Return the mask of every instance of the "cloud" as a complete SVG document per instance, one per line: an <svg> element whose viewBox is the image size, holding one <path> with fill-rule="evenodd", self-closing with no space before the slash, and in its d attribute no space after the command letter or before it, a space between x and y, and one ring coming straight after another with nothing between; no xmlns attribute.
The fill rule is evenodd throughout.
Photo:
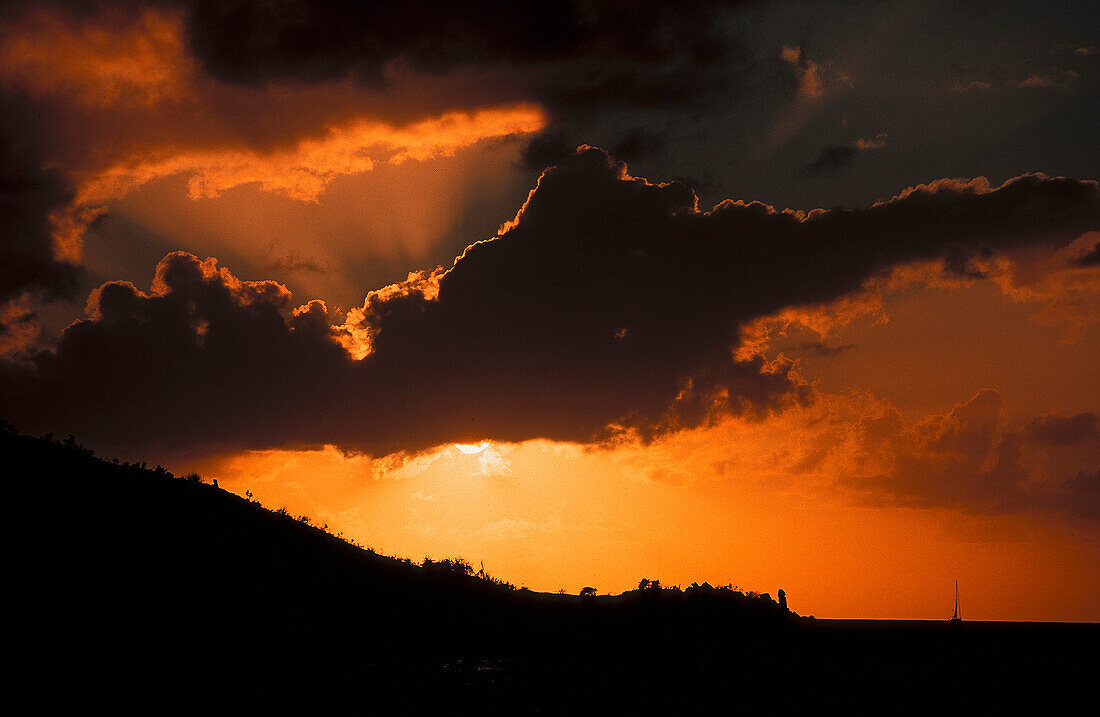
<svg viewBox="0 0 1100 717"><path fill-rule="evenodd" d="M816 159L804 168L804 172L809 176L826 175L832 175L851 164L859 153L885 147L888 135L881 133L870 138L859 138L845 145L829 145L823 148Z"/></svg>
<svg viewBox="0 0 1100 717"><path fill-rule="evenodd" d="M1069 424L1048 416L1035 419L1022 434L1005 429L1004 400L999 392L985 388L944 415L930 417L904 428L898 413L890 408L881 415L864 417L856 443L847 447L851 452L847 473L840 476L840 483L863 493L865 500L921 507L948 507L988 513L1014 513L1034 511L1069 513L1091 519L1100 519L1094 478L1080 470L1068 476L1045 475L1051 469L1035 451L1033 446L1065 440Z"/></svg>
<svg viewBox="0 0 1100 717"><path fill-rule="evenodd" d="M888 432L880 438L892 453L893 470L872 480L879 483L901 503L963 507L976 504L1003 505L1019 492L1026 479L1026 471L1019 465L1019 436L1001 433L1003 399L997 391L987 389L978 392L969 400L956 406L946 415L927 419L906 432Z"/></svg>
<svg viewBox="0 0 1100 717"><path fill-rule="evenodd" d="M453 155L455 151L486 139L507 137L538 131L546 122L540 108L526 105L479 110L472 113L456 112L401 127L361 120L342 127L330 127L321 137L298 140L292 147L264 153L237 149L173 153L150 161L139 158L123 162L96 174L81 186L77 199L78 205L93 205L124 196L143 184L165 177L180 174L187 176L188 196L193 199L216 197L227 190L246 184L256 184L263 190L301 201L316 201L335 177L370 171L377 160L398 164L406 161Z"/></svg>
<svg viewBox="0 0 1100 717"><path fill-rule="evenodd" d="M666 133L650 130L644 127L635 127L624 132L621 138L611 149L611 154L620 159L627 162L658 154L664 151L667 142Z"/></svg>
<svg viewBox="0 0 1100 717"><path fill-rule="evenodd" d="M1090 471L1082 470L1072 479L1063 486L1064 499L1071 507L1073 513L1081 517L1096 519L1100 519L1100 469Z"/></svg>
<svg viewBox="0 0 1100 717"><path fill-rule="evenodd" d="M852 146L859 151L864 151L878 149L885 147L889 135L881 133L869 138L859 138L852 143Z"/></svg>
<svg viewBox="0 0 1100 717"><path fill-rule="evenodd" d="M104 6L99 14L90 16L46 6L27 8L0 27L0 84L18 88L36 96L64 96L86 106L104 106L117 104L148 105L181 99L187 94L189 77L194 71L183 37L181 15L147 7L130 13L118 7Z"/></svg>
<svg viewBox="0 0 1100 717"><path fill-rule="evenodd" d="M277 258L265 267L265 271L283 271L291 273L320 274L326 274L332 271L331 267L327 266L324 262L318 261L311 258L294 255L284 255Z"/></svg>
<svg viewBox="0 0 1100 717"><path fill-rule="evenodd" d="M1075 445L1093 439L1100 438L1100 417L1093 413L1079 413L1070 417L1053 414L1038 417L1028 424L1025 433L1031 440L1058 446L1066 446Z"/></svg>
<svg viewBox="0 0 1100 717"><path fill-rule="evenodd" d="M383 65L400 56L428 67L507 61L525 63L557 59L581 52L612 51L643 56L652 53L662 57L677 53L675 27L663 27L660 21L695 28L709 20L717 3L703 3L697 9L677 8L653 2L635 4L554 2L537 9L519 9L507 2L491 2L477 8L455 8L446 3L416 0L387 8L337 2L284 2L280 14L267 13L248 1L206 2L192 2L189 23L196 51L214 70L241 82L290 74L317 77L346 73L350 65L365 73L378 73Z"/></svg>
<svg viewBox="0 0 1100 717"><path fill-rule="evenodd" d="M813 341L811 342L803 342L795 346L790 349L793 353L803 355L810 355L820 357L832 357L854 348L854 345L848 344L837 346L829 346L819 341Z"/></svg>
<svg viewBox="0 0 1100 717"><path fill-rule="evenodd" d="M1100 236L1099 232L1086 232L1073 242L1050 253L1024 248L1008 256L981 256L966 252L958 253L957 271L962 274L987 278L999 288L1003 295L1015 302L1028 302L1041 305L1031 319L1041 325L1061 327L1064 331L1062 343L1075 343L1086 336L1091 325L1100 320L1097 300L1100 296L1100 273L1088 258L1095 252Z"/></svg>
<svg viewBox="0 0 1100 717"><path fill-rule="evenodd" d="M950 91L957 93L962 93L977 92L989 90L993 87L992 83L985 81L975 80L967 83L959 83L952 86Z"/></svg>
<svg viewBox="0 0 1100 717"><path fill-rule="evenodd" d="M168 147L142 152L90 174L82 180L71 206L54 214L56 243L64 246L67 259L79 262L83 233L90 221L106 211L111 202L119 200L144 185L172 176L187 177L187 196L194 200L217 197L233 188L251 184L263 191L301 202L316 202L336 178L372 171L378 161L393 164L452 156L458 151L487 139L499 139L536 132L546 123L543 112L535 106L521 105L466 112L455 112L403 126L360 120L341 127L330 127L320 137L301 138L290 146L267 151L233 147L202 150Z"/></svg>
<svg viewBox="0 0 1100 717"><path fill-rule="evenodd" d="M30 306L28 298L24 295L18 299L0 304L0 359L15 363L25 360L32 352L40 338L41 329L37 316Z"/></svg>
<svg viewBox="0 0 1100 717"><path fill-rule="evenodd" d="M794 68L798 81L799 94L803 97L814 99L819 98L824 95L822 72L822 66L806 57L803 44L798 46L784 46L780 53L780 59L789 64Z"/></svg>
<svg viewBox="0 0 1100 717"><path fill-rule="evenodd" d="M802 502L828 502L840 499L866 505L897 505L922 509L948 509L988 515L1030 513L1071 515L1100 520L1093 477L1098 456L1096 443L1056 447L1009 427L1002 393L985 388L947 410L907 422L893 403L868 392L854 391L841 394L817 393L813 404L798 406L760 421L730 419L716 426L680 432L645 447L619 443L611 456L624 473L638 480L687 485L720 481L741 488L755 484L797 495Z"/></svg>
<svg viewBox="0 0 1100 717"><path fill-rule="evenodd" d="M557 165L573 154L582 143L568 140L570 133L559 126L552 126L532 137L523 150L520 164L524 169L541 171L546 168ZM614 142L610 154L622 160L628 162L661 154L667 146L669 130L653 130L646 127L638 126L622 132Z"/></svg>
<svg viewBox="0 0 1100 717"><path fill-rule="evenodd" d="M118 232L92 233L113 212L124 221L138 221L177 247L219 255L227 249L239 258L241 239L284 253L290 252L257 235L266 224L309 222L321 259L342 269L325 281L329 292L337 281L349 285L340 303L362 299L362 287L352 294L347 273L363 273L361 265L392 251L418 258L430 241L440 241L470 206L464 197L493 170L471 158L506 151L507 139L541 129L548 119L529 93L501 87L491 68L482 76L444 77L392 68L386 87L357 83L345 77L310 85L293 77L240 86L217 80L193 54L187 32L190 7L168 2L124 2L92 3L27 2L8 7L0 27L0 113L4 118L4 140L18 146L21 159L16 173L38 178L46 174L65 196L54 202L52 187L22 201L19 210L42 222L49 237L37 247L47 257L38 268L7 260L0 272L55 271L59 279L79 273L61 264L82 265L101 277L113 270L96 260L133 253L116 245ZM404 168L406 181L432 194L423 211L395 219L401 205L371 192L382 183L363 179L364 172L426 159L450 159L471 175L468 187L453 182L448 196L434 189L445 181L441 170ZM226 221L224 206L185 207L173 196L181 184L191 199L212 199L238 188L235 204L262 217ZM320 210L292 206L291 202L318 202L335 180L345 192ZM352 212L339 205L355 193L347 187L361 180L368 185ZM394 210L360 213L361 200L387 202ZM340 240L354 231L373 232L350 248ZM100 243L84 255L84 237ZM320 226L320 220L344 226Z"/></svg>
<svg viewBox="0 0 1100 717"><path fill-rule="evenodd" d="M1045 74L1032 73L1023 80L1010 80L1006 83L1011 86L1027 89L1049 89L1066 90L1070 89L1080 76L1077 72L1071 70L1067 71L1055 71Z"/></svg>
<svg viewBox="0 0 1100 717"><path fill-rule="evenodd" d="M536 134L525 144L521 157L521 166L528 170L541 171L548 167L556 165L575 152L579 143L568 141L566 132L558 128L552 128Z"/></svg>
<svg viewBox="0 0 1100 717"><path fill-rule="evenodd" d="M814 176L823 174L830 175L834 174L841 169L850 165L858 153L858 149L851 145L826 145L820 152L817 158L812 162L804 167L804 172L810 176Z"/></svg>
<svg viewBox="0 0 1100 717"><path fill-rule="evenodd" d="M3 376L4 391L25 404L20 412L27 419L86 426L110 445L219 445L223 438L228 445L294 445L297 422L322 405L309 398L338 389L341 372L352 361L338 344L325 340L330 330L324 305L318 301L293 310L288 290L272 282L242 282L211 260L201 262L189 255L175 252L159 263L151 291L143 293L127 282L110 282L97 289L88 300L88 318L68 328L53 351L38 355L33 376L19 371ZM301 404L294 419L286 421L295 402Z"/></svg>
<svg viewBox="0 0 1100 717"><path fill-rule="evenodd" d="M995 187L985 180L944 180L911 188L870 208L800 212L729 200L701 213L691 190L679 183L655 184L634 176L602 150L586 147L542 175L521 209L494 239L471 244L449 269L411 274L406 281L376 291L338 327L320 300L295 308L288 290L276 283L243 281L211 261L176 252L163 259L149 292L121 282L106 283L89 298L89 318L68 328L54 351L36 356L34 370L10 367L0 372L0 412L25 430L74 432L90 445L255 448L332 444L377 455L487 439L515 442L538 437L561 441L596 442L624 435L644 441L737 416L760 418L813 398L791 361L738 353L742 327L791 307L815 307L859 292L868 281L904 263L941 260L950 249L989 254L1025 246L1052 252L1100 226L1100 196L1096 183L1026 174Z"/></svg>
<svg viewBox="0 0 1100 717"><path fill-rule="evenodd" d="M523 8L501 1L459 6L437 0L414 0L394 5L323 1L284 0L276 14L244 0L188 2L188 27L192 50L213 75L224 81L247 84L292 80L316 81L352 77L365 84L383 85L393 67L404 64L417 72L442 74L471 67L482 69L516 68L511 81L537 93L537 99L558 108L603 105L649 106L687 103L700 93L715 91L714 83L743 52L722 30L719 21L723 9L742 3L713 0L687 5L649 1L633 3L564 0Z"/></svg>
<svg viewBox="0 0 1100 717"><path fill-rule="evenodd" d="M51 215L71 201L72 194L64 179L56 172L42 168L42 161L19 136L19 131L0 119L0 303L16 298L24 291L43 291L50 297L73 297L80 274L55 243Z"/></svg>
<svg viewBox="0 0 1100 717"><path fill-rule="evenodd" d="M501 450L492 445L479 453L477 457L478 469L481 475L488 476L499 476L512 475L512 470L509 462Z"/></svg>

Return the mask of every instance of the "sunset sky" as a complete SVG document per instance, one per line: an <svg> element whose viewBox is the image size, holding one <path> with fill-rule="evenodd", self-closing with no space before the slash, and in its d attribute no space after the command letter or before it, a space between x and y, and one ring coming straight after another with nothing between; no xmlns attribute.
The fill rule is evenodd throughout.
<svg viewBox="0 0 1100 717"><path fill-rule="evenodd" d="M821 617L947 619L958 579L965 619L1100 621L1100 8L1094 2L677 2L573 0L540 4L273 0L27 1L0 8L0 416L27 434L71 434L99 455L192 471L391 556L463 557L497 577L537 590L623 592L645 577L685 586L695 581L787 595L792 610ZM48 530L50 506L32 507Z"/></svg>

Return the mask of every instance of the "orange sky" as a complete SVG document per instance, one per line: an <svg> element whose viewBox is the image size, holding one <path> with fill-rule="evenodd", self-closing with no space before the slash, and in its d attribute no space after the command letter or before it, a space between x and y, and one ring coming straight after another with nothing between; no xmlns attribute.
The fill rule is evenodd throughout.
<svg viewBox="0 0 1100 717"><path fill-rule="evenodd" d="M383 553L414 558L462 556L496 575L537 590L575 592L587 584L609 593L632 589L643 576L686 587L692 580L774 593L782 586L796 612L824 617L940 619L951 613L955 576L961 580L964 616L973 619L1020 620L1097 620L1092 601L1099 550L1091 526L1038 517L1013 518L972 515L952 510L863 507L829 497L824 489L813 494L780 482L721 480L712 475L689 484L644 479L626 461L646 458L613 453L584 454L572 446L537 443L497 446L509 469L486 475L475 456L461 455L454 447L443 448L430 466L377 473L370 464L346 459L334 451L240 455L199 463L207 477L218 476L221 486L242 494L249 490L269 508L284 507ZM678 460L677 469L692 471L692 463Z"/></svg>
<svg viewBox="0 0 1100 717"><path fill-rule="evenodd" d="M860 234L812 235L829 218L867 217L883 207L942 214L945 233L957 216L943 202L1072 183L1046 229L966 243L987 225L959 220L961 239L905 253L905 220L879 237L883 262L835 288L768 303L729 331L728 355L782 381L790 401L746 398L743 414L730 377L697 421L675 413L659 430L643 423L649 403L589 442L549 440L556 415L519 443L455 428L454 441L490 440L484 452L464 455L450 443L375 457L356 452L362 394L348 388L336 438L225 437L225 444L165 442L164 447L105 446L107 455L164 463L177 474L193 471L385 553L419 559L461 556L499 578L538 590L621 592L649 577L670 585L706 581L774 594L783 587L795 612L830 617L946 619L957 578L968 619L1100 621L1100 487L1100 274L1094 165L1059 144L1094 104L1095 46L1069 37L1030 48L1049 63L1039 72L1009 63L994 32L948 69L922 66L907 77L878 30L850 46L828 34L802 44L783 11L753 19L720 71L663 47L649 53L690 71L621 52L619 31L593 22L590 41L541 54L455 59L421 48L332 73L325 64L240 70L195 49L186 1L139 8L140 2L81 14L51 2L24 2L0 23L0 112L8 107L3 169L29 164L62 187L33 220L46 232L34 259L60 272L81 271L73 289L30 278L0 298L2 386L37 385L18 371L48 365L66 326L111 330L111 316L185 292L153 271L170 251L208 258L194 285L224 289L241 316L270 320L294 339L313 329L351 352L350 373L363 366L379 325L426 353L448 349L402 324L402 295L423 301L408 312L433 310L445 270L463 298L462 267L495 266L489 286L546 286L547 307L562 306L599 281L611 288L664 245L629 246L629 264L541 272L540 260L518 278L480 242L587 246L629 219L635 191L706 227L736 216L740 243L775 241L764 221L796 199L798 241L858 241ZM547 366L491 354L544 315L489 300L492 317L460 315L471 342L484 339L504 386L540 384ZM750 287L780 263L820 262L820 278L847 271L793 244L738 280ZM703 265L673 277L668 296L713 296L724 276ZM575 148L584 143L629 157L609 191ZM496 419L497 385L478 374L457 413ZM244 409L257 425L289 413L316 424L303 400ZM622 313L682 341L655 301L652 310ZM608 342L634 340L646 327L599 324ZM735 44L734 14L703 31ZM682 208L674 179L692 186L698 211ZM258 343L270 334L234 325L228 336ZM889 18L901 26L931 22L916 10ZM565 151L540 164L535 148L564 144ZM568 357L580 368L602 365L595 353ZM199 316L191 327L201 354L207 321ZM674 347L652 361L679 371ZM416 411L392 420L399 440ZM446 374L424 391L466 379ZM64 351L84 349L77 328ZM134 310L144 327L162 315ZM972 103L977 92L1004 116ZM34 181L32 206L50 183ZM1002 206L977 214L995 224ZM555 225L577 207L575 225ZM1026 198L1012 205L1031 221ZM956 48L944 28L935 41Z"/></svg>
<svg viewBox="0 0 1100 717"><path fill-rule="evenodd" d="M446 446L405 463L343 456L338 450L246 453L203 460L193 466L235 493L250 490L269 508L287 508L384 553L414 558L461 556L508 580L539 590L576 592L586 584L611 593L631 589L643 576L678 585L707 581L773 593L782 586L796 612L824 617L942 619L953 607L953 580L959 578L967 618L999 620L1099 620L1094 596L1100 574L1100 537L1094 522L1030 512L1002 515L939 506L901 507L842 486L863 447L850 441L861 417L894 407L907 424L943 418L955 404L935 404L928 395L955 395L957 404L973 398L970 389L996 387L1004 394L1003 430L1017 430L1037 409L1073 414L1100 402L1100 386L1088 379L1095 366L1085 362L1076 376L1066 370L1100 345L1095 323L1079 341L1064 343L1059 327L1037 326L1032 306L1009 304L988 287L908 290L885 301L885 322L859 332L861 350L803 359L806 376L828 392L816 407L753 424L732 420L712 429L688 432L650 446L595 449L545 442L492 445L490 462ZM1029 458L1048 470L1066 472L1100 459L1095 442L1084 456L1034 455ZM824 446L834 453L812 469L801 464ZM938 338L915 347L909 338L916 329ZM967 314L957 312L959 292L967 293ZM938 358L965 351L958 361ZM839 344L854 335L841 331Z"/></svg>

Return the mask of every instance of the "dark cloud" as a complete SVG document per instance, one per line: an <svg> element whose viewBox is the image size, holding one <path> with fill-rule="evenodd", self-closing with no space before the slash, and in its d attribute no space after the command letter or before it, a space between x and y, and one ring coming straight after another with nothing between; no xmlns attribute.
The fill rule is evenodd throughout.
<svg viewBox="0 0 1100 717"><path fill-rule="evenodd" d="M1078 261L1081 266L1095 266L1100 265L1100 244L1098 244L1091 252L1087 254Z"/></svg>
<svg viewBox="0 0 1100 717"><path fill-rule="evenodd" d="M1072 513L1079 517L1095 519L1100 518L1100 468L1090 471L1079 471L1077 475L1063 486L1063 500L1070 508Z"/></svg>
<svg viewBox="0 0 1100 717"><path fill-rule="evenodd" d="M261 4L242 0L197 0L186 4L191 48L215 76L231 82L250 83L288 79L309 81L354 76L365 82L382 83L386 66L397 60L427 72L443 72L463 67L517 67L547 102L560 106L684 104L730 68L730 60L744 54L718 28L721 9L741 2L712 0L697 3L627 2L616 0L559 0L529 5L497 0L464 5L433 0L412 0L400 3L363 3L350 0L278 0Z"/></svg>
<svg viewBox="0 0 1100 717"><path fill-rule="evenodd" d="M617 144L612 147L611 154L625 162L629 162L659 154L665 150L667 143L667 137L665 132L656 131L643 127L635 127L625 132Z"/></svg>
<svg viewBox="0 0 1100 717"><path fill-rule="evenodd" d="M525 6L499 0L461 6L437 0L415 0L394 4L362 3L345 0L278 0L260 4L243 0L197 0L190 4L189 24L192 46L214 72L235 81L257 81L285 77L333 78L346 75L350 69L376 75L392 60L400 57L433 70L468 64L531 63L567 59L584 53L664 62L685 52L702 62L714 58L719 51L710 28L718 8L729 3L707 1L687 6L657 2L554 1Z"/></svg>
<svg viewBox="0 0 1100 717"><path fill-rule="evenodd" d="M1100 437L1100 417L1093 413L1081 413L1068 417L1055 414L1050 414L1036 418L1026 428L1026 434L1031 440L1058 446L1069 446Z"/></svg>
<svg viewBox="0 0 1100 717"><path fill-rule="evenodd" d="M578 133L554 126L531 137L522 152L519 166L530 171L540 171L559 164L575 153L584 142L574 141L569 138ZM627 130L618 135L612 143L611 154L625 162L629 162L663 153L667 145L669 129L657 130L639 126ZM686 182L690 186L695 188L694 184Z"/></svg>
<svg viewBox="0 0 1100 717"><path fill-rule="evenodd" d="M892 466L889 471L872 477L850 479L849 483L897 503L919 507L941 506L979 509L992 512L1015 512L1028 503L1023 493L1029 474L1019 463L1021 442L1019 434L1002 432L1003 399L997 391L985 389L966 402L958 405L946 415L929 419L907 430L901 429L899 420L888 425L894 429L884 434L880 431L872 438L878 449Z"/></svg>
<svg viewBox="0 0 1100 717"><path fill-rule="evenodd" d="M558 164L576 151L579 143L569 141L567 133L559 129L552 129L537 134L526 144L521 154L520 165L527 170L540 172L544 169Z"/></svg>
<svg viewBox="0 0 1100 717"><path fill-rule="evenodd" d="M946 248L944 258L946 267L949 272L958 276L974 279L987 278L986 273L973 262L976 258L987 258L993 253L989 246L985 246L976 248L959 244L955 244Z"/></svg>
<svg viewBox="0 0 1100 717"><path fill-rule="evenodd" d="M265 271L311 274L327 274L333 270L323 263L310 258L296 255L285 255L275 259L265 267Z"/></svg>
<svg viewBox="0 0 1100 717"><path fill-rule="evenodd" d="M830 358L854 348L854 344L847 344L836 346L830 346L818 341L803 342L795 346L791 347L790 351L797 355L809 355L822 358Z"/></svg>
<svg viewBox="0 0 1100 717"><path fill-rule="evenodd" d="M17 369L5 375L3 391L10 399L23 404L18 419L32 425L70 426L110 446L179 446L254 445L295 444L295 430L311 421L314 410L332 410L323 397L332 395L351 360L328 336L329 328L323 305L309 305L308 310L292 315L289 292L274 282L241 282L208 262L204 264L189 254L173 253L159 263L152 291L145 295L127 282L107 282L89 298L90 318L67 329L53 352L39 354L33 376Z"/></svg>
<svg viewBox="0 0 1100 717"><path fill-rule="evenodd" d="M858 154L858 150L849 145L828 145L822 149L817 158L804 168L805 173L811 176L824 175L831 175L850 165Z"/></svg>
<svg viewBox="0 0 1100 717"><path fill-rule="evenodd" d="M50 213L66 205L71 198L71 192L58 174L42 169L43 162L29 146L19 141L16 130L0 119L0 303L11 299L25 291L44 290L48 296L72 296L77 286L78 270L72 264L55 261L52 248Z"/></svg>
<svg viewBox="0 0 1100 717"><path fill-rule="evenodd" d="M54 352L39 355L34 373L9 368L0 377L0 412L25 430L73 431L92 446L143 445L257 447L330 443L375 454L485 438L513 441L537 437L575 441L603 440L620 426L646 439L734 414L757 416L809 398L809 391L791 372L790 362L733 361L741 325L787 307L823 303L856 290L870 277L899 263L942 257L951 245L999 250L1033 243L1057 248L1100 226L1100 196L1095 183L1028 175L996 188L951 179L915 188L867 209L819 211L806 215L731 200L701 214L692 191L680 183L654 184L626 175L626 168L599 149L585 148L543 175L516 218L496 239L471 245L448 272L375 291L347 329L333 329L319 301L293 312L288 291L273 282L246 282L183 253L161 261L152 291L144 295L128 284L108 283L90 300L93 316L67 330ZM354 362L340 344L354 337L370 341L371 355Z"/></svg>
<svg viewBox="0 0 1100 717"><path fill-rule="evenodd" d="M804 168L804 172L810 176L823 175L832 175L851 164L859 153L879 149L886 146L887 134L880 134L870 138L860 138L846 145L830 145L823 148L816 159Z"/></svg>
<svg viewBox="0 0 1100 717"><path fill-rule="evenodd" d="M1080 471L1074 476L1053 481L1035 476L1022 459L1030 440L1067 446L1085 439L1081 424L1090 425L1095 432L1094 414L1080 414L1068 420L1050 416L1035 419L1022 434L1004 430L1003 400L999 392L987 388L943 416L932 417L904 430L899 414L893 411L882 417L865 419L858 452L865 462L876 461L887 464L889 469L868 475L845 477L843 483L864 493L868 500L920 507L950 507L999 514L1039 510L1071 514L1090 519L1100 519L1100 484L1095 473Z"/></svg>
<svg viewBox="0 0 1100 717"><path fill-rule="evenodd" d="M41 330L39 319L35 312L29 307L29 303L24 296L20 299L0 304L0 360L18 363L34 352L34 346L40 338Z"/></svg>

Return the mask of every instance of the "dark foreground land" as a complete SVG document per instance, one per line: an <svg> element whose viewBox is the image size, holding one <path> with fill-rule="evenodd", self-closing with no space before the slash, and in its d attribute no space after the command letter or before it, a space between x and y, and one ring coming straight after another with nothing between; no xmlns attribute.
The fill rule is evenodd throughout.
<svg viewBox="0 0 1100 717"><path fill-rule="evenodd" d="M9 686L36 697L38 706L135 705L159 712L166 706L231 706L282 711L352 709L360 713L608 714L810 709L828 705L906 713L919 707L988 708L1033 704L1053 709L1094 693L1100 625L813 620L796 616L769 598L705 586L682 589L649 588L612 596L581 597L534 593L473 573L461 559L419 566L361 549L304 522L191 478L175 478L163 470L101 461L74 443L23 437L6 428L0 434L10 510L5 645L17 666L7 671Z"/></svg>

